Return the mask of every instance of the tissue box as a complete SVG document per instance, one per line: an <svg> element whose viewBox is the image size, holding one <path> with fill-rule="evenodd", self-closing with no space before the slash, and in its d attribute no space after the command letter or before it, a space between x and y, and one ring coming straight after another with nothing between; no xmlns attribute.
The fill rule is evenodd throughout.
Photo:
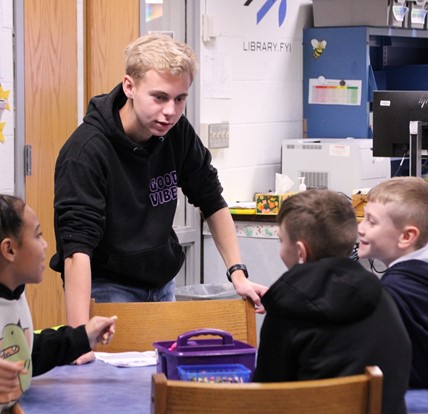
<svg viewBox="0 0 428 414"><path fill-rule="evenodd" d="M256 194L255 198L256 206L256 214L271 215L277 215L283 201L295 193L288 192L290 193L279 194L269 193L264 193Z"/></svg>
<svg viewBox="0 0 428 414"><path fill-rule="evenodd" d="M408 8L410 0L313 0L313 5L314 27L359 26L387 26L406 27Z"/></svg>

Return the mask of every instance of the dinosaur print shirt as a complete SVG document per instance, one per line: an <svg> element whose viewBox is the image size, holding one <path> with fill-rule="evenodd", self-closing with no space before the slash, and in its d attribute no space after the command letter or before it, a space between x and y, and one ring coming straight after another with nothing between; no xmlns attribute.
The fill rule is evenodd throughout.
<svg viewBox="0 0 428 414"><path fill-rule="evenodd" d="M20 286L13 292L0 285L0 358L13 362L24 361L24 365L27 370L25 374L20 374L19 379L20 387L9 393L0 393L0 412L14 404L24 392L28 389L31 381L32 373L31 351L33 344L33 327L30 312L24 292L24 286Z"/></svg>
<svg viewBox="0 0 428 414"><path fill-rule="evenodd" d="M0 393L0 413L15 404L23 393L29 388L32 376L36 376L48 371L56 366L68 364L72 362L81 355L91 350L84 325L77 328L72 328L68 326L63 326L57 329L45 329L34 335L31 315L25 294L25 284L12 291L0 283L0 358L13 362L24 361L25 372L19 375L19 386L10 393Z"/></svg>

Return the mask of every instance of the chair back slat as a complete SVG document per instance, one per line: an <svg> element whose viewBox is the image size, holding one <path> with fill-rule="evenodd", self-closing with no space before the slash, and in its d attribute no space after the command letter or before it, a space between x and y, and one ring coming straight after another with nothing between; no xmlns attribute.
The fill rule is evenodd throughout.
<svg viewBox="0 0 428 414"><path fill-rule="evenodd" d="M257 346L255 313L254 306L247 299L238 298L234 299L181 301L173 302L142 302L112 303L97 303L92 299L90 307L90 315L110 316L117 315L116 332L114 337L110 344L102 347L102 352L117 352L154 350L152 342L172 340L184 333L195 329L210 328L219 329L229 332L235 340L245 342L253 346Z"/></svg>
<svg viewBox="0 0 428 414"><path fill-rule="evenodd" d="M152 414L162 414L213 413L231 414L235 413L256 414L276 414L280 413L295 414L381 414L381 407L383 375L378 367L367 367L365 374L337 378L305 381L274 383L218 384L201 383L172 380L167 380L163 373L153 374L152 379Z"/></svg>

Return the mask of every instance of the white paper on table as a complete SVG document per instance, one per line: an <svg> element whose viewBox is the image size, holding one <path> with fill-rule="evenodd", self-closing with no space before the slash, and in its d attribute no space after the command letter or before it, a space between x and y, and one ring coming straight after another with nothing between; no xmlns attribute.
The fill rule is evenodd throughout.
<svg viewBox="0 0 428 414"><path fill-rule="evenodd" d="M119 367L136 367L156 365L157 361L156 355L156 351L145 351L143 352L129 352L115 353L99 352L95 352L95 358L108 364Z"/></svg>

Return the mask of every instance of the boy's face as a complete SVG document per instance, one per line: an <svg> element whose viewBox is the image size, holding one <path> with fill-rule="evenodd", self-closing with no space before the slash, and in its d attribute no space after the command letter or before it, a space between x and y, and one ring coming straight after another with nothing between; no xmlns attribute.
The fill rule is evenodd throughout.
<svg viewBox="0 0 428 414"><path fill-rule="evenodd" d="M285 225L285 219L281 224L278 232L280 243L280 255L282 260L288 269L291 269L295 264L299 263L300 254L299 253L300 251L297 243L291 242L287 233Z"/></svg>
<svg viewBox="0 0 428 414"><path fill-rule="evenodd" d="M394 204L383 204L375 202L369 202L366 204L364 218L358 225L359 245L358 254L360 258L371 258L379 260L387 266L401 255L398 245L399 238L403 231L395 226L390 217L390 209L394 208Z"/></svg>
<svg viewBox="0 0 428 414"><path fill-rule="evenodd" d="M41 282L44 269L45 254L47 246L47 243L42 236L38 219L35 213L29 206L25 206L23 215L24 223L21 235L21 244L15 244L16 254L14 264L14 279L18 286L22 284L31 283L37 283Z"/></svg>
<svg viewBox="0 0 428 414"><path fill-rule="evenodd" d="M183 73L182 76L174 76L170 74L160 73L154 70L149 70L142 79L136 83L132 78L127 75L124 80L123 85L125 94L132 102L132 113L125 122L125 132L132 137L137 136L137 141L145 141L154 136L164 136L178 121L184 111L189 89L191 85L191 79L189 73ZM126 131L129 124L130 131Z"/></svg>

